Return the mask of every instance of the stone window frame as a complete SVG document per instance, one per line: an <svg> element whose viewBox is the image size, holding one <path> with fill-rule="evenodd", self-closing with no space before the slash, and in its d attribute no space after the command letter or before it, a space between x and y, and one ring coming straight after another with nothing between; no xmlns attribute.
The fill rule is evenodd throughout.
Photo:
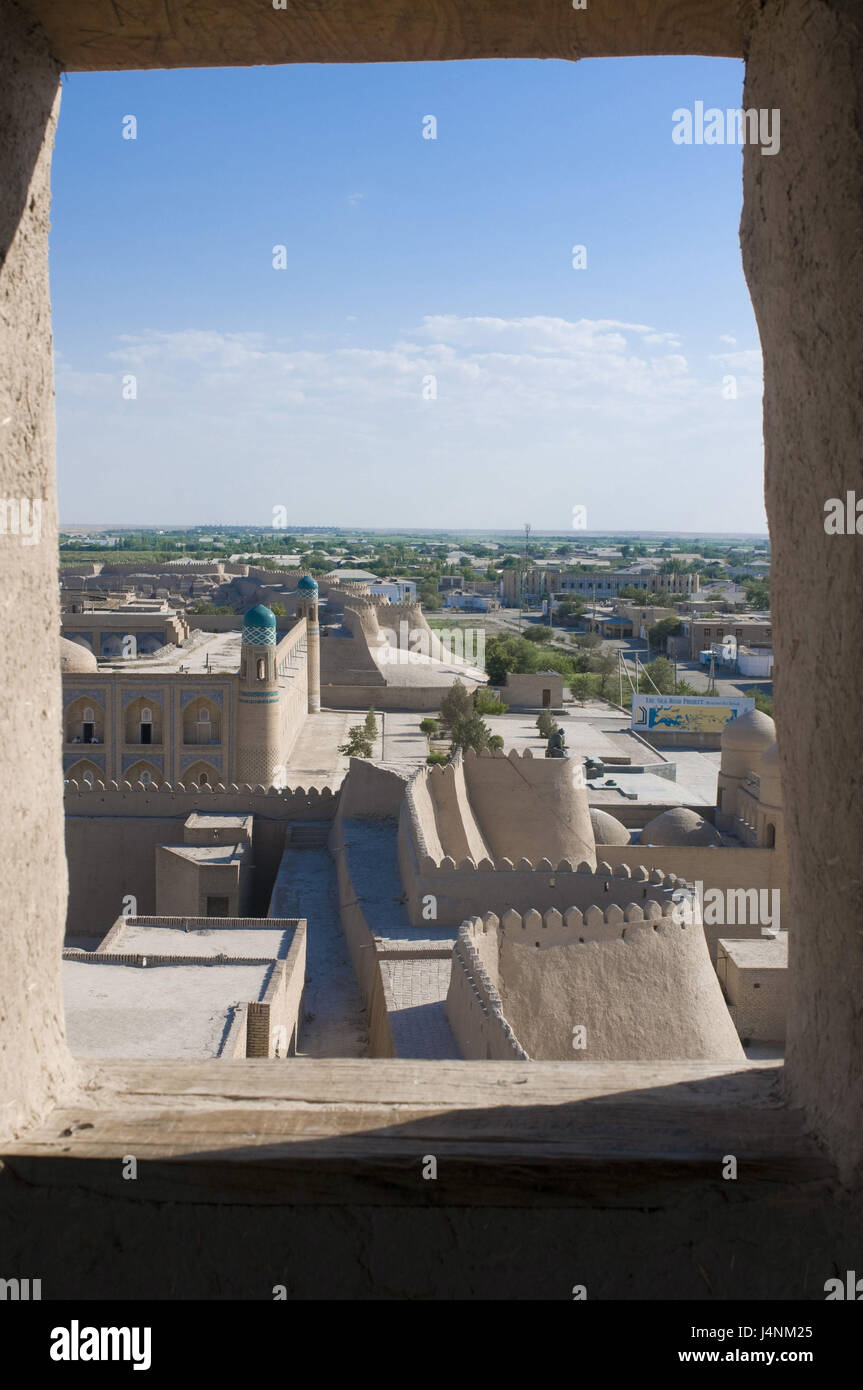
<svg viewBox="0 0 863 1390"><path fill-rule="evenodd" d="M858 186L861 41L845 0L768 0L731 6L726 0L651 0L623 11L615 1L576 13L552 0L521 7L466 0L459 25L391 25L388 0L373 0L358 19L348 6L280 25L265 5L225 40L235 0L218 0L184 13L183 27L168 30L161 4L129 31L117 6L94 34L62 0L0 0L7 26L12 78L0 98L23 116L0 127L0 158L10 193L3 215L11 274L0 276L0 294L18 331L0 367L19 410L11 432L20 446L13 454L9 495L41 495L47 502L42 546L16 553L7 591L22 608L43 597L48 626L59 630L54 539L53 405L47 267L48 185L60 70L517 57L563 58L694 54L746 58L743 107L783 109L786 160L766 159L750 146L743 151L742 255L764 347L766 495L776 579L776 706L795 734L779 747L786 793L808 806L807 839L791 824L791 908L801 920L818 914L823 930L799 941L794 955L788 1056L782 1082L845 1176L863 1168L863 1083L854 972L832 967L858 946L847 891L827 863L858 864L862 827L857 805L840 821L830 817L818 771L841 748L845 767L863 761L856 707L863 642L856 617L843 647L844 671L835 673L832 728L822 727L786 677L792 668L802 692L811 691L837 641L836 593L859 605L854 545L825 545L818 525L823 499L859 485L861 330L858 302L848 285L863 222ZM0 1082L10 1081L5 1123L19 1124L53 1104L73 1073L62 1035L59 969L31 970L26 948L46 962L62 926L63 884L58 690L52 644L33 644L22 634L9 642L9 691L43 689L50 718L22 713L22 734L31 728L29 765L13 767L19 799L39 806L44 834L45 875L36 886L10 843L11 879L35 942L9 937L6 960L20 1034L0 1063ZM501 1063L487 1072L486 1106L500 1104ZM608 1089L621 1097L621 1085L632 1072L622 1065L606 1071ZM824 460L821 485L812 486L814 457ZM671 1084L673 1069L660 1065L652 1075ZM824 333L821 317L828 297L832 328ZM170 1091L171 1068L153 1071ZM799 1156L803 1119L791 1144ZM837 178L836 163L844 160L848 178Z"/></svg>

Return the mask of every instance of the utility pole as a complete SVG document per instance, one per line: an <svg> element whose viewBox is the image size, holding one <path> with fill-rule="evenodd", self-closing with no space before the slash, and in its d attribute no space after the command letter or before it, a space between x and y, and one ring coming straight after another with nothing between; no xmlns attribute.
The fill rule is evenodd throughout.
<svg viewBox="0 0 863 1390"><path fill-rule="evenodd" d="M521 603L519 615L519 632L521 632L523 615L525 606L528 561L529 557L529 538L531 530L531 523L524 523L525 536L524 549L524 562L521 589Z"/></svg>

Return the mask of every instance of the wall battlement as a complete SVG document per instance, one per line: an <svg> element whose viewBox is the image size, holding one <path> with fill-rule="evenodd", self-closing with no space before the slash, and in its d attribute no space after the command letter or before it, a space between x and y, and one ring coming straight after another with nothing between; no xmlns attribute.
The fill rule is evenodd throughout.
<svg viewBox="0 0 863 1390"><path fill-rule="evenodd" d="M689 924L677 922L674 917L676 903L651 900L640 903L632 902L623 907L612 903L604 909L595 904L582 911L575 906L562 911L552 908L542 912L534 908L521 912L511 909L499 915L489 912L480 917L474 917L460 927L460 931L470 935L498 933L503 939L526 945L538 936L540 945L571 945L632 939L637 932L671 935L688 929Z"/></svg>
<svg viewBox="0 0 863 1390"><path fill-rule="evenodd" d="M510 1060L529 1061L530 1057L520 1043L504 1013L501 999L476 948L475 934L486 930L482 919L476 918L462 924L453 950L452 970L447 998L447 1015L459 1032L459 1041L466 1059Z"/></svg>
<svg viewBox="0 0 863 1390"><path fill-rule="evenodd" d="M186 786L182 783L163 782L158 785L146 785L141 782L131 783L127 781L96 781L79 783L73 779L65 782L64 793L67 801L79 796L86 799L95 795L116 792L138 794L144 793L148 797L172 797L176 795L191 795L198 799L220 794L264 796L273 801L288 801L299 797L312 798L319 797L323 804L334 805L338 797L338 788L335 792L329 787L301 787L279 788L272 786L241 784L190 785Z"/></svg>

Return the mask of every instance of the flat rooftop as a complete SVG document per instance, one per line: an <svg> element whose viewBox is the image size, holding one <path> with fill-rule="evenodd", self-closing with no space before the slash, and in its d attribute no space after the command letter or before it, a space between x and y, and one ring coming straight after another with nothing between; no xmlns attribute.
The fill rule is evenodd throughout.
<svg viewBox="0 0 863 1390"><path fill-rule="evenodd" d="M151 963L146 967L63 960L62 973L67 1039L72 1056L138 1059L205 1059L219 1056L239 1006L262 999L275 964L243 964L183 965Z"/></svg>
<svg viewBox="0 0 863 1390"><path fill-rule="evenodd" d="M233 925L218 927L219 919L213 919L213 926L188 928L177 925L144 922L129 917L116 924L98 950L111 954L141 954L151 957L173 955L226 957L239 959L250 958L285 959L294 936L295 922L287 925L284 920L269 925L267 919L261 919L258 925L246 927Z"/></svg>
<svg viewBox="0 0 863 1390"><path fill-rule="evenodd" d="M749 969L785 969L788 964L788 932L782 931L775 935L749 939L730 939L720 938L718 944L738 967Z"/></svg>
<svg viewBox="0 0 863 1390"><path fill-rule="evenodd" d="M165 845L158 847L187 860L201 864L229 866L242 863L248 856L249 846L246 841L232 844L217 843L205 845Z"/></svg>
<svg viewBox="0 0 863 1390"><path fill-rule="evenodd" d="M181 647L169 646L151 656L98 660L100 671L124 671L131 675L158 673L173 674L183 671L198 674L237 673L240 663L241 631L214 633L194 630L188 644Z"/></svg>

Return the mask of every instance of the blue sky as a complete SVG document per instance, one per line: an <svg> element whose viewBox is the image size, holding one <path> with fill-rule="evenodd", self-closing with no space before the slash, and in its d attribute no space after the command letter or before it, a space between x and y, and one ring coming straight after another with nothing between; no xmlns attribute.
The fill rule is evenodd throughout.
<svg viewBox="0 0 863 1390"><path fill-rule="evenodd" d="M289 523L397 526L570 528L573 506L586 507L588 529L763 531L760 350L739 252L742 158L739 146L679 146L670 137L676 108L740 106L743 64L725 59L607 59L573 63L529 61L72 74L64 84L53 176L52 288L62 523L271 523L274 507L287 506ZM573 269L574 245L586 246L587 268ZM423 139L423 117L436 117L437 139ZM137 139L123 139L123 120L136 118ZM276 246L284 246L286 269L273 269ZM124 378L134 375L135 399L124 399Z"/></svg>

